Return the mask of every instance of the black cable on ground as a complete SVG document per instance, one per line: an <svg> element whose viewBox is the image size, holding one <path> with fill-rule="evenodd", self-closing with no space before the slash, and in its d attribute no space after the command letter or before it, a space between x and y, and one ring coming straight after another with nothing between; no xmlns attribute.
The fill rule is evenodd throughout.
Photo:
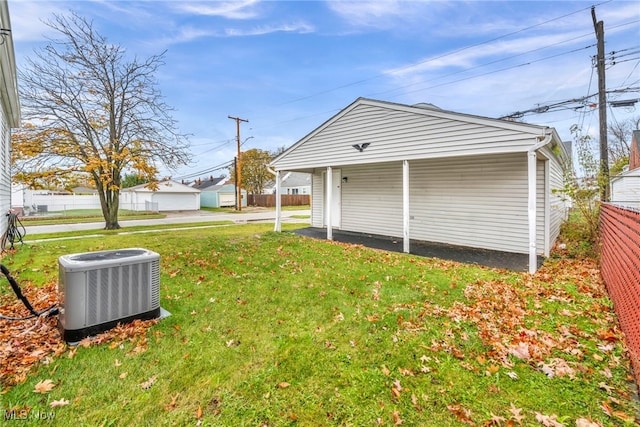
<svg viewBox="0 0 640 427"><path fill-rule="evenodd" d="M21 289L16 281L10 273L6 266L0 264L0 272L6 277L18 299L20 300L31 313L31 315L23 318L7 317L9 316L0 315L0 319L9 320L25 320L44 315L48 317L58 314L58 309L54 309L57 304L55 304L46 309L39 312L35 310L26 297L22 293Z"/></svg>
<svg viewBox="0 0 640 427"><path fill-rule="evenodd" d="M6 231L3 235L0 244L1 248L3 251L7 249L7 244L10 243L9 249L14 249L14 243L20 242L20 243L24 244L23 238L26 234L26 230L24 226L16 213L11 211L7 213L8 221L8 226Z"/></svg>

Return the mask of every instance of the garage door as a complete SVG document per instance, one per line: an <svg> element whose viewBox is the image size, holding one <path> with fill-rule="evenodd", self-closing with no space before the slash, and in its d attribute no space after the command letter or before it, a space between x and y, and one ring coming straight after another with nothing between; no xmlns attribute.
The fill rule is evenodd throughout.
<svg viewBox="0 0 640 427"><path fill-rule="evenodd" d="M194 194L161 194L157 193L153 195L153 202L158 203L158 211L194 210L200 209L196 205L196 198Z"/></svg>
<svg viewBox="0 0 640 427"><path fill-rule="evenodd" d="M235 194L231 193L221 193L219 194L220 200L220 206L223 207L232 207L236 205L236 198Z"/></svg>

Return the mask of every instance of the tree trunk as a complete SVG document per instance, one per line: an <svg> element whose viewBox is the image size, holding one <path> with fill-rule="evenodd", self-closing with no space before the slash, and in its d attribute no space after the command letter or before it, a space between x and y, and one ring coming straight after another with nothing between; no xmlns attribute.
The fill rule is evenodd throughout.
<svg viewBox="0 0 640 427"><path fill-rule="evenodd" d="M118 222L119 198L119 191L99 189L98 193L100 199L103 216L105 220L105 230L115 230L121 228Z"/></svg>

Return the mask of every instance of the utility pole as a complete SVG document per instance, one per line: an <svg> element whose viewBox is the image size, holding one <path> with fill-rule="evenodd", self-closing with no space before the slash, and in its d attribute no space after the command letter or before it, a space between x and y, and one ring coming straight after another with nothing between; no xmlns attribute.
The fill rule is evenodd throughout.
<svg viewBox="0 0 640 427"><path fill-rule="evenodd" d="M241 212L242 204L241 181L241 162L240 139L240 122L248 122L248 120L237 117L228 116L228 118L236 121L236 126L237 134L236 138L237 140L237 152L236 175L236 190L237 210Z"/></svg>
<svg viewBox="0 0 640 427"><path fill-rule="evenodd" d="M591 11L597 43L597 49L596 64L598 75L598 89L599 99L598 103L599 111L599 138L600 160L600 175L598 180L599 184L601 201L605 202L609 201L609 177L607 129L606 94L604 38L604 22L596 20L595 6L592 6Z"/></svg>

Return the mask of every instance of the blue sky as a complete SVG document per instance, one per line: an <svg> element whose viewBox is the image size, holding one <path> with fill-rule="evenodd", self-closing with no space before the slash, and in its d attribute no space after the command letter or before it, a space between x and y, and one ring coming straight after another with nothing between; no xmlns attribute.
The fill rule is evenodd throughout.
<svg viewBox="0 0 640 427"><path fill-rule="evenodd" d="M590 8L595 3L597 18L605 23L606 52L615 51L615 65L607 66L607 90L637 88L608 96L610 101L640 97L640 2L634 1L377 1L113 1L44 1L8 0L18 67L54 34L41 21L72 10L92 20L98 31L133 56L146 57L166 51L165 64L156 75L162 94L173 108L181 132L189 135L194 164L176 171L162 171L176 178L225 174L227 170L209 170L234 158L236 152L235 125L228 115L250 120L241 126L241 141L252 135L242 147L273 150L294 143L360 96L405 104L428 102L447 110L490 117L499 117L541 106L559 104L546 113L524 115L523 121L555 127L563 139L570 139L570 125L577 124L597 136L598 110L587 105L598 100L594 97L583 103L565 103L597 92L597 76L591 62L597 50ZM640 115L640 102L633 108L609 108L610 121Z"/></svg>

